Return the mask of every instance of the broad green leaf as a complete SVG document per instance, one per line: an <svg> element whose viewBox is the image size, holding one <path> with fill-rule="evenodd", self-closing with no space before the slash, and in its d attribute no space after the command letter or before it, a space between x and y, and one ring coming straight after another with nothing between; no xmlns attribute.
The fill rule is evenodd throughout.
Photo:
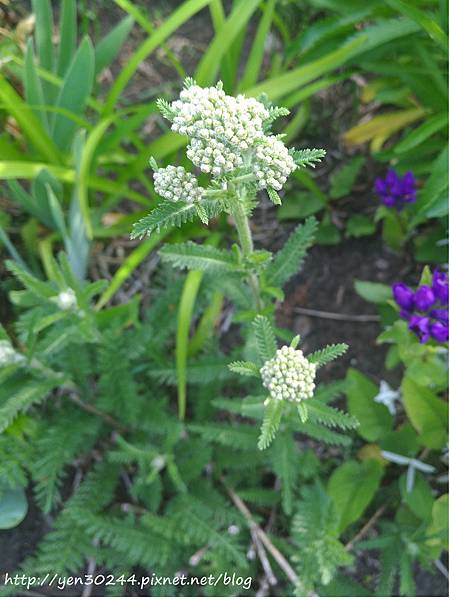
<svg viewBox="0 0 450 600"><path fill-rule="evenodd" d="M364 157L356 157L346 164L333 172L330 178L330 197L334 199L342 198L350 193L357 178L365 161Z"/></svg>
<svg viewBox="0 0 450 600"><path fill-rule="evenodd" d="M383 284L354 279L354 286L357 293L365 300L376 304L380 304L392 299L392 291L390 286Z"/></svg>
<svg viewBox="0 0 450 600"><path fill-rule="evenodd" d="M82 114L92 90L94 81L94 51L90 40L86 37L81 44L74 56L65 76L63 84L56 100L56 106L69 110L78 115ZM60 114L55 114L52 123L52 136L59 148L63 150L67 150L71 143L77 126L75 122Z"/></svg>
<svg viewBox="0 0 450 600"><path fill-rule="evenodd" d="M19 488L12 489L4 486L0 486L0 530L10 529L16 527L25 517L28 511L28 504L24 489L19 487Z"/></svg>
<svg viewBox="0 0 450 600"><path fill-rule="evenodd" d="M444 494L434 501L432 509L432 522L426 532L427 538L427 544L433 554L434 558L438 558L443 550L448 550L449 526L449 498L448 494Z"/></svg>
<svg viewBox="0 0 450 600"><path fill-rule="evenodd" d="M403 500L417 517L426 523L431 520L434 498L432 489L422 474L416 472L414 478L414 485L411 491L407 491L407 477L405 473L400 477L399 484L401 496Z"/></svg>
<svg viewBox="0 0 450 600"><path fill-rule="evenodd" d="M404 377L402 384L402 396L406 412L411 422L420 435L420 441L427 447L433 449L441 449L446 443L447 437L448 409L448 405L440 399L427 387L420 386L410 377Z"/></svg>
<svg viewBox="0 0 450 600"><path fill-rule="evenodd" d="M346 391L348 406L348 410L350 414L356 417L360 424L358 432L365 440L372 442L378 440L388 433L392 428L392 424L393 420L386 406L374 401L374 397L378 394L378 387L369 379L357 370L351 368L347 371L346 382Z"/></svg>
<svg viewBox="0 0 450 600"><path fill-rule="evenodd" d="M375 233L376 229L376 225L373 219L365 215L352 215L346 224L346 237L353 237L357 238L371 235Z"/></svg>
<svg viewBox="0 0 450 600"><path fill-rule="evenodd" d="M330 477L327 488L328 495L332 500L337 514L338 524L338 531L341 533L352 523L356 521L361 517L373 498L377 490L381 480L383 472L383 468L378 461L369 460L361 463L354 461L348 461L337 468Z"/></svg>

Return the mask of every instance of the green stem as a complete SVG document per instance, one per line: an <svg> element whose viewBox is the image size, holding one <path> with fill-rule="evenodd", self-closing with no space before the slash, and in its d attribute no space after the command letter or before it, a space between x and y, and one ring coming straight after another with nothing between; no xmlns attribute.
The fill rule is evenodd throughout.
<svg viewBox="0 0 450 600"><path fill-rule="evenodd" d="M249 224L249 220L245 211L245 196L236 189L234 200L232 204L232 213L237 231L242 252L244 258L248 258L252 254L254 249L251 231ZM258 276L252 272L249 275L249 284L253 293L257 310L260 311L263 307L260 295L260 288Z"/></svg>

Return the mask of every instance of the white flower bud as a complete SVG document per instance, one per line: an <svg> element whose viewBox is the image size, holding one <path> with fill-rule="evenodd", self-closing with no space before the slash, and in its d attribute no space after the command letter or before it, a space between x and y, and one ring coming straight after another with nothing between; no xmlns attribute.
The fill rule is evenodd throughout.
<svg viewBox="0 0 450 600"><path fill-rule="evenodd" d="M64 311L68 311L77 306L77 301L75 293L73 289L67 287L67 289L59 293L56 299L56 303L59 309Z"/></svg>
<svg viewBox="0 0 450 600"><path fill-rule="evenodd" d="M292 402L300 402L305 399L312 397L315 386L314 382L316 371L316 365L308 361L301 350L297 350L288 346L284 346L276 351L276 355L270 360L266 362L260 371L262 378L263 385L269 390L271 397L277 400L286 400Z"/></svg>

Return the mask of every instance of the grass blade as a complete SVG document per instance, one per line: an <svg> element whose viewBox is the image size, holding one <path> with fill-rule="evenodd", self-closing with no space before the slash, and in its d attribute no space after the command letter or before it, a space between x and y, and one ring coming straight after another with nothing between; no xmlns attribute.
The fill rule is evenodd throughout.
<svg viewBox="0 0 450 600"><path fill-rule="evenodd" d="M24 80L24 93L26 101L29 107L33 107L33 112L46 131L49 132L49 125L46 112L45 111L36 109L36 106L41 106L45 104L44 96L41 82L37 74L35 64L35 60L32 41L29 39L27 46L25 57Z"/></svg>
<svg viewBox="0 0 450 600"><path fill-rule="evenodd" d="M120 21L106 36L104 36L96 46L95 51L95 76L100 73L113 62L130 32L134 22L133 17L129 16Z"/></svg>
<svg viewBox="0 0 450 600"><path fill-rule="evenodd" d="M215 37L203 57L196 71L195 78L199 85L206 86L213 83L220 67L220 63L222 58L230 48L233 42L255 11L260 3L260 0L246 0L245 2L241 2L233 11L221 28L219 33Z"/></svg>
<svg viewBox="0 0 450 600"><path fill-rule="evenodd" d="M112 113L117 102L123 91L141 63L179 27L208 4L211 0L189 0L181 5L155 32L155 33L142 43L130 58L113 85L110 92L104 107L104 114L107 115Z"/></svg>
<svg viewBox="0 0 450 600"><path fill-rule="evenodd" d="M76 4L75 0L62 0L62 4L60 18L60 42L58 56L56 73L63 78L72 60L76 48L77 26L77 18Z"/></svg>

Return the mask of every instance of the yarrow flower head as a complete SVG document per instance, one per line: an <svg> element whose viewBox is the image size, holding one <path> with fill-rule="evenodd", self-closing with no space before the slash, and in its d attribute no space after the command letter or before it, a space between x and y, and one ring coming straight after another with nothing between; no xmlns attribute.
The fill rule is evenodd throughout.
<svg viewBox="0 0 450 600"><path fill-rule="evenodd" d="M263 385L269 390L271 398L279 401L284 400L298 403L308 398L312 398L315 387L316 364L312 363L304 356L302 351L284 345L282 348L277 350L275 356L264 364L260 371L262 378Z"/></svg>
<svg viewBox="0 0 450 600"><path fill-rule="evenodd" d="M408 204L416 203L416 181L413 174L409 171L402 177L398 175L395 171L391 169L387 173L385 179L377 178L375 184L375 190L381 199L384 205L390 208L394 208L400 211Z"/></svg>
<svg viewBox="0 0 450 600"><path fill-rule="evenodd" d="M198 181L194 175L188 172L181 166L167 166L169 167L156 169L153 175L156 193L168 200L173 202L182 201L188 203L192 203L200 199L204 193L204 189L198 185Z"/></svg>
<svg viewBox="0 0 450 600"><path fill-rule="evenodd" d="M202 88L189 79L185 82L187 86L180 94L179 99L169 104L160 100L159 105L162 112L172 123L171 130L191 138L187 150L187 156L202 172L210 174L214 177L221 177L241 168L251 166L259 189L268 188L280 190L288 177L296 168L296 163L281 140L274 136L266 134L266 125L271 119L271 112L263 103L254 98L248 98L241 94L236 97L227 95L223 90L220 82L214 87Z"/></svg>
<svg viewBox="0 0 450 600"><path fill-rule="evenodd" d="M426 343L432 336L437 342L443 343L448 341L449 309L448 310L449 288L448 274L435 270L433 274L431 286L423 285L419 286L415 292L402 282L395 283L392 287L394 299L400 309L400 316L408 321L409 329L417 335L422 343Z"/></svg>

